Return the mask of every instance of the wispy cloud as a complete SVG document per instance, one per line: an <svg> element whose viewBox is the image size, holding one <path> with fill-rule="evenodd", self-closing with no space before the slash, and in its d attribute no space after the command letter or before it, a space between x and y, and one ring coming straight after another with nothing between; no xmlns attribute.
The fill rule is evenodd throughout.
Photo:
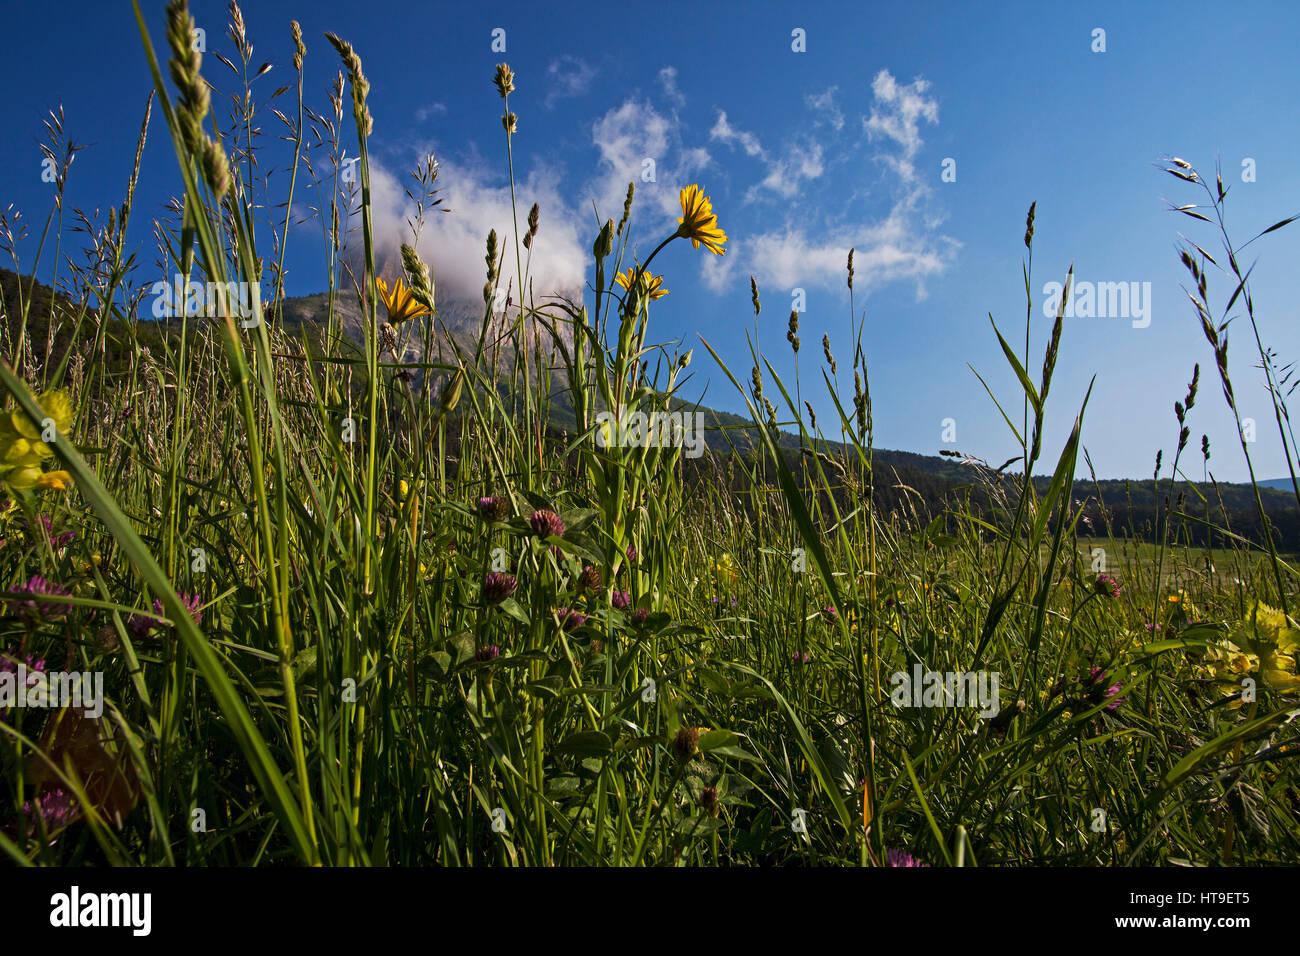
<svg viewBox="0 0 1300 956"><path fill-rule="evenodd" d="M589 90L592 82L597 74L597 70L584 60L569 54L565 54L551 61L547 69L547 75L550 87L544 101L545 108L550 109L560 100L581 96Z"/></svg>
<svg viewBox="0 0 1300 956"><path fill-rule="evenodd" d="M513 248L514 226L509 185L486 166L442 160L438 182L447 213L428 213L418 249L433 272L438 295L458 299L479 300L485 278L484 249L489 230L496 229L503 248ZM557 173L544 166L536 166L516 187L521 219L533 202L539 203L542 224L531 251L530 277L537 298L554 294L581 295L589 242L580 238L579 217L564 201ZM407 220L414 215L413 205L400 176L373 158L371 164L372 213L379 261L392 262L401 243L412 241ZM514 273L513 258L508 256L507 276Z"/></svg>
<svg viewBox="0 0 1300 956"><path fill-rule="evenodd" d="M644 217L647 207L657 219L679 215L678 194L681 187L694 181L712 162L706 147L685 144L677 115L661 113L646 99L630 98L606 113L592 125L592 140L599 157L597 172L585 189L584 208L589 209L591 200L595 201L602 217L618 217L629 181L636 184L637 209Z"/></svg>
<svg viewBox="0 0 1300 956"><path fill-rule="evenodd" d="M561 294L580 298L589 266L593 200L603 217L618 217L629 181L636 182L637 212L641 225L652 232L676 224L679 188L698 179L713 161L703 145L684 142L677 114L661 112L649 100L632 97L604 113L592 125L591 140L596 160L594 173L578 186L562 183L559 169L538 161L517 184L517 206L521 219L534 201L540 205L541 228L532 248L530 273L536 297ZM495 166L475 160L462 161L440 156L439 188L445 212L428 212L418 249L432 268L439 295L478 300L484 280L484 243L489 230L496 229L502 248L514 248L514 223L509 185ZM401 243L410 241L414 206L401 176L376 158L371 161L372 212L379 262L394 262ZM652 182L643 178L643 173L654 173Z"/></svg>
<svg viewBox="0 0 1300 956"><path fill-rule="evenodd" d="M845 282L847 255L850 248L855 248L855 287L862 292L899 280L916 281L918 300L926 297L925 280L943 272L959 246L955 240L919 231L905 202L893 207L885 219L868 226L844 226L816 234L795 226L754 236L749 242L748 259L760 282L779 289L788 289L801 286L838 286Z"/></svg>
<svg viewBox="0 0 1300 956"><path fill-rule="evenodd" d="M786 199L791 199L799 195L802 181L820 178L825 168L822 161L823 149L820 143L811 141L799 146L790 146L785 156L769 163L767 174L746 192L746 201L752 201L759 197L761 190L767 190Z"/></svg>
<svg viewBox="0 0 1300 956"><path fill-rule="evenodd" d="M923 143L919 133L919 120L923 119L932 124L938 124L938 104L936 100L925 95L929 88L929 82L918 77L910 84L900 84L888 71L882 69L873 80L872 89L875 99L870 116L863 120L864 128L872 139L886 137L902 147L902 156L885 158L907 182L916 178L913 162Z"/></svg>
<svg viewBox="0 0 1300 956"><path fill-rule="evenodd" d="M678 107L684 106L686 101L678 86L677 80L678 72L676 68L670 65L663 68L658 72L658 77L666 98L673 106Z"/></svg>
<svg viewBox="0 0 1300 956"><path fill-rule="evenodd" d="M733 235L729 235L726 256L707 255L700 257L700 277L705 286L715 293L721 294L732 286L734 274L736 275L738 262L747 262L744 241L736 239Z"/></svg>
<svg viewBox="0 0 1300 956"><path fill-rule="evenodd" d="M710 138L729 146L739 145L747 155L766 160L766 155L757 136L752 133L737 129L731 125L725 111L719 109L716 121L710 132Z"/></svg>
<svg viewBox="0 0 1300 956"><path fill-rule="evenodd" d="M580 295L589 263L593 201L601 218L618 217L629 180L636 183L639 234L653 235L676 222L679 188L718 172L708 146L711 142L755 160L749 182L735 182L736 170L730 170L733 195L781 200L760 206L768 228L747 231L741 207L721 219L729 235L727 256L700 256L701 283L718 293L730 292L752 274L773 291L802 286L842 286L848 248L856 247L857 288L863 291L891 282L914 281L918 297L924 297L926 282L946 270L961 244L941 233L943 216L929 205L931 187L917 174L915 162L923 146L919 127L938 123L938 106L923 78L901 85L885 70L875 77L861 128L878 147L871 157L890 172L888 209L863 210L852 192L825 173L844 130L842 94L833 86L805 100L821 119L820 133L768 149L755 133L738 126L720 109L704 142L691 141L675 108L669 107L677 77L671 66L658 73L664 95L658 105L637 93L595 118L590 128L595 169L576 186L562 183L560 169L538 161L517 185L518 210L540 204L542 227L531 255L535 294ZM477 299L484 281L483 246L488 231L494 228L507 249L514 241L509 187L497 168L476 161L445 158L439 180L447 213L431 213L419 246L433 270L441 294ZM410 237L407 219L414 213L401 176L376 161L371 171L374 219L382 259ZM819 178L828 181L815 203L806 198L802 187ZM561 89L578 88L565 80Z"/></svg>
<svg viewBox="0 0 1300 956"><path fill-rule="evenodd" d="M423 123L436 116L445 115L447 112L447 105L441 102L434 102L416 110L415 117L418 122Z"/></svg>
<svg viewBox="0 0 1300 956"><path fill-rule="evenodd" d="M827 122L835 132L841 131L845 123L845 119L842 112L835 103L835 95L839 86L832 85L820 94L809 94L805 96L805 104L817 115L818 121Z"/></svg>
<svg viewBox="0 0 1300 956"><path fill-rule="evenodd" d="M926 280L941 274L949 266L961 243L940 233L943 215L927 207L932 188L918 177L914 163L923 145L919 130L922 121L938 124L938 106L924 78L902 85L885 69L872 81L870 113L861 120L868 139L883 146L871 158L893 172L888 211L874 216L851 210L855 198L849 193L817 206L802 202L802 184L823 176L826 164L823 140L845 129L844 113L837 102L838 88L834 86L804 99L821 124L822 135L788 147L778 156L773 156L754 135L735 127L720 110L711 137L762 161L765 171L744 193L747 202L766 195L786 201L785 221L778 227L748 234L733 225L726 263L706 261L701 264L701 281L714 292L726 292L753 273L761 285L783 290L814 286L843 286L849 248L855 248L856 288L863 291L896 281L914 281L918 298L926 296Z"/></svg>
<svg viewBox="0 0 1300 956"><path fill-rule="evenodd" d="M758 159L767 169L762 178L747 190L744 197L747 203L760 199L765 192L789 200L799 194L802 182L820 177L824 172L822 144L810 138L787 145L781 156L775 156L765 149L756 135L733 125L729 120L726 112L720 109L709 137L733 148L741 148L748 156Z"/></svg>

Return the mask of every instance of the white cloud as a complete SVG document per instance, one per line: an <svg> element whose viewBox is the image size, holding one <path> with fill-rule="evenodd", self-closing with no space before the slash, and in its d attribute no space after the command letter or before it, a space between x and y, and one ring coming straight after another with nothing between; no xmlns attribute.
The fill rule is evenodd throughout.
<svg viewBox="0 0 1300 956"><path fill-rule="evenodd" d="M602 218L619 218L629 180L637 183L635 212L644 228L654 230L677 224L679 188L698 179L713 161L706 147L684 144L677 118L660 113L648 100L628 99L596 120L591 129L597 162L595 174L581 186L561 185L557 170L538 163L517 184L517 207L521 230L532 202L539 202L541 228L533 247L530 274L537 298L555 294L581 297L596 227L591 211L594 200ZM494 166L441 158L438 182L443 211L428 211L418 250L432 268L440 295L478 300L485 277L484 251L488 231L496 229L501 248L512 249L514 241L510 189ZM379 262L390 263L412 235L407 220L414 215L414 204L405 191L405 175L371 159L372 210ZM655 160L655 182L642 181L645 159ZM506 277L515 273L513 253L506 255ZM354 232L349 242L360 245L360 232Z"/></svg>
<svg viewBox="0 0 1300 956"><path fill-rule="evenodd" d="M544 101L544 106L548 109L553 108L558 100L581 96L588 91L597 73L596 69L582 59L565 53L551 62L548 67L547 74L551 82L551 86Z"/></svg>
<svg viewBox="0 0 1300 956"><path fill-rule="evenodd" d="M786 199L793 199L799 194L801 181L819 178L824 171L822 146L814 141L800 147L791 147L783 158L770 163L767 173L760 183L754 185L746 192L746 201L752 201L759 197L759 191L764 188Z"/></svg>
<svg viewBox="0 0 1300 956"><path fill-rule="evenodd" d="M593 199L602 218L619 218L629 181L636 183L636 202L634 216L640 213L642 223L649 208L654 226L667 217L681 215L677 196L682 187L698 180L698 175L711 164L711 156L703 146L685 146L675 114L670 117L658 112L649 101L629 98L593 123L592 139L599 156L597 173L583 191L580 206L588 216ZM654 181L644 179L643 174L653 169Z"/></svg>
<svg viewBox="0 0 1300 956"><path fill-rule="evenodd" d="M911 221L906 202L893 207L888 218L872 225L860 227L841 227L821 235L811 235L804 228L791 226L750 238L748 256L752 271L760 285L782 290L809 285L835 286L845 282L848 250L855 247L855 289L864 292L892 281L916 280L918 298L925 298L924 280L941 273L949 264L959 245L955 240L930 235L917 230Z"/></svg>
<svg viewBox="0 0 1300 956"><path fill-rule="evenodd" d="M751 273L773 292L799 286L843 286L848 249L855 246L856 288L863 292L891 281L915 281L918 297L925 296L925 282L946 270L961 243L940 234L942 217L924 206L931 189L918 179L912 164L923 145L919 132L921 122L938 123L938 106L923 78L901 85L886 70L873 80L871 113L862 121L869 138L885 146L874 157L896 173L896 195L883 220L848 212L849 193L815 209L794 206L804 184L824 177L829 161L823 141L843 124L835 86L805 99L822 129L822 138L783 142L779 153L767 151L756 134L732 125L725 111L719 110L708 140L742 152L762 164L744 194L747 200L771 196L784 201L784 218L760 233L745 232L740 216L722 222L730 237L726 257L700 256L700 282L717 293L730 292ZM534 200L541 206L541 227L532 255L534 294L581 296L594 234L593 201L601 218L618 218L629 180L637 184L638 235L652 235L676 222L679 188L702 179L714 165L706 144L686 142L676 111L661 112L650 100L633 95L597 118L590 127L597 168L586 183L561 190L558 170L539 163L517 184L520 225ZM495 167L444 159L438 183L447 213L429 212L419 251L433 269L440 295L478 299L484 280L484 243L489 229L496 229L503 249L514 243L509 185ZM405 176L374 162L372 169L373 212L381 262L408 239L412 203L405 193ZM558 90L576 90L583 81L580 60L553 63ZM667 98L675 101L677 71L667 66L658 73ZM654 182L643 180L647 160L653 160Z"/></svg>
<svg viewBox="0 0 1300 956"><path fill-rule="evenodd" d="M809 286L844 287L848 249L855 248L855 287L860 293L893 281L914 281L918 298L926 297L925 281L946 271L961 243L940 233L944 216L924 207L931 188L916 177L914 162L923 144L919 132L920 122L938 123L938 101L928 94L929 83L920 77L909 84L900 84L884 69L873 78L871 116L862 118L869 140L882 140L885 148L872 157L895 172L893 204L883 219L870 220L846 211L852 195L842 196L843 207L811 209L794 205L804 183L821 177L827 167L821 139L808 139L803 145L787 147L779 158L772 158L755 138L733 127L721 111L713 137L761 158L767 169L747 190L746 201L768 194L786 200L787 212L783 225L741 237L739 227L732 228L726 264L707 262L702 267L701 279L713 292L731 292L735 283L753 273L760 285L778 290ZM836 102L837 87L804 98L819 120L837 130L843 126L843 116Z"/></svg>
<svg viewBox="0 0 1300 956"><path fill-rule="evenodd" d="M740 145L749 156L756 156L766 161L766 155L757 136L751 133L736 129L730 125L725 111L719 110L717 119L709 134L711 139L718 140L729 146Z"/></svg>
<svg viewBox="0 0 1300 956"><path fill-rule="evenodd" d="M684 179L689 179L709 165L711 157L708 151L702 147L692 147L681 150L681 159L678 166L678 175Z"/></svg>
<svg viewBox="0 0 1300 956"><path fill-rule="evenodd" d="M677 82L678 72L674 66L666 66L658 72L658 77L667 99L677 108L685 105L685 96L681 93Z"/></svg>
<svg viewBox="0 0 1300 956"><path fill-rule="evenodd" d="M438 180L443 206L451 212L428 211L418 250L434 274L438 295L479 301L486 274L484 256L488 231L496 229L501 249L513 250L514 231L509 184L498 181L484 168L442 160ZM529 273L536 298L560 293L580 297L584 279L587 242L580 238L577 214L567 206L559 189L558 176L544 167L535 167L516 187L521 231L527 228L525 220L533 201L540 206L540 230L534 242ZM401 177L373 159L371 165L372 213L379 261L388 262L397 255L400 244L412 240L407 220L414 211ZM516 272L513 254L509 252L503 272L507 279ZM360 243L359 231L350 241ZM516 281L515 302L520 301Z"/></svg>
<svg viewBox="0 0 1300 956"><path fill-rule="evenodd" d="M744 257L744 246L729 235L726 255L722 256L701 253L700 262L700 276L703 283L713 292L721 293L730 287L733 273L736 269L736 263Z"/></svg>
<svg viewBox="0 0 1300 956"><path fill-rule="evenodd" d="M915 170L912 161L919 151L923 142L919 134L919 120L924 119L933 124L938 123L938 104L936 100L925 95L929 87L928 81L918 77L910 84L899 84L889 71L882 69L873 80L872 91L875 99L870 116L862 121L864 128L872 139L883 136L902 146L902 156L884 158L906 181L914 180Z"/></svg>
<svg viewBox="0 0 1300 956"><path fill-rule="evenodd" d="M756 135L733 126L730 122L725 111L720 110L709 137L733 148L739 147L749 156L758 158L767 167L763 178L745 192L746 203L762 198L763 192L767 191L785 199L792 199L799 194L802 181L820 177L824 171L822 144L810 139L801 144L789 144L781 157L774 157L764 148Z"/></svg>
<svg viewBox="0 0 1300 956"><path fill-rule="evenodd" d="M844 115L834 102L838 87L833 85L820 94L809 94L805 96L805 101L809 108L815 112L822 115L827 123L837 132L841 130L845 123Z"/></svg>
<svg viewBox="0 0 1300 956"><path fill-rule="evenodd" d="M435 116L447 114L447 106L441 102L433 102L427 106L417 109L415 116L417 121L423 123Z"/></svg>

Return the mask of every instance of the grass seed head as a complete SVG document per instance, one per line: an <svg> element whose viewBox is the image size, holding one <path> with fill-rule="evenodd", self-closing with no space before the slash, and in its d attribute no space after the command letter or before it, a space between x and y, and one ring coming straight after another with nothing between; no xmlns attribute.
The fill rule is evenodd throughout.
<svg viewBox="0 0 1300 956"><path fill-rule="evenodd" d="M630 217L630 213L634 198L635 184L630 180L623 209L622 217L619 223L617 231L620 237Z"/></svg>
<svg viewBox="0 0 1300 956"><path fill-rule="evenodd" d="M514 89L514 74L510 67L505 63L497 64L493 82L500 96L504 101Z"/></svg>
<svg viewBox="0 0 1300 956"><path fill-rule="evenodd" d="M293 63L296 71L301 72L306 51L302 36L302 31L299 22L294 19L291 23L291 33L295 48L295 53L293 57Z"/></svg>
<svg viewBox="0 0 1300 956"><path fill-rule="evenodd" d="M352 91L354 116L359 132L362 136L369 136L373 130L373 120L366 105L366 101L370 85L363 72L361 59L356 53L351 44L332 33L326 33L326 38L339 54L349 75Z"/></svg>
<svg viewBox="0 0 1300 956"><path fill-rule="evenodd" d="M404 269L410 284L410 296L430 313L435 311L434 285L428 267L423 263L415 249L407 244L401 244L401 251Z"/></svg>

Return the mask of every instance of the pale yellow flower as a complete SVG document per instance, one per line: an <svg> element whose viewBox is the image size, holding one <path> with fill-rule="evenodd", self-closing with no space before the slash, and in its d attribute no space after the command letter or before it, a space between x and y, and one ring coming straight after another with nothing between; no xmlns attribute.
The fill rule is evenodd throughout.
<svg viewBox="0 0 1300 956"><path fill-rule="evenodd" d="M43 473L36 479L36 486L42 490L65 490L72 482L72 477L67 471L58 470Z"/></svg>
<svg viewBox="0 0 1300 956"><path fill-rule="evenodd" d="M0 479L13 490L64 490L71 482L71 476L66 472L59 471L43 474L42 463L55 455L53 449L47 442L67 433L72 427L74 410L66 390L49 390L37 396L37 402L44 414L40 421L34 421L20 408L13 409L6 414L0 414Z"/></svg>

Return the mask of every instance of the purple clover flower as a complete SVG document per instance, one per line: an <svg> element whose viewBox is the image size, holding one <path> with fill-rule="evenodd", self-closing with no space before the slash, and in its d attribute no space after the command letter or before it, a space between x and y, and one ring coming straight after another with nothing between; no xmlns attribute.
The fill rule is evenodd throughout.
<svg viewBox="0 0 1300 956"><path fill-rule="evenodd" d="M1120 583L1113 577L1105 573L1097 575L1093 587L1094 591L1100 596L1112 599L1118 598L1121 592Z"/></svg>
<svg viewBox="0 0 1300 956"><path fill-rule="evenodd" d="M166 617L163 605L160 599L155 598L152 605L153 615L132 615L128 621L128 627L136 637L143 637L149 635L153 630L164 624ZM203 616L201 611L202 599L196 595L192 595L187 592L177 592L177 596L181 601L193 620L196 626L201 625Z"/></svg>
<svg viewBox="0 0 1300 956"><path fill-rule="evenodd" d="M588 620L588 616L574 609L567 607L561 607L554 612L559 619L562 629L566 631L573 631L583 626Z"/></svg>
<svg viewBox="0 0 1300 956"><path fill-rule="evenodd" d="M557 513L549 509L538 509L529 518L529 525L537 536L544 539L563 536L566 527Z"/></svg>
<svg viewBox="0 0 1300 956"><path fill-rule="evenodd" d="M34 624L57 620L66 615L71 609L71 605L64 602L54 602L35 600L37 596L48 597L69 595L68 591L38 575L30 577L23 587L9 591L10 595L28 598L9 602L17 614Z"/></svg>
<svg viewBox="0 0 1300 956"><path fill-rule="evenodd" d="M1098 699L1098 694L1108 679L1107 673L1101 668L1095 666L1090 669L1089 683L1094 701L1101 699L1108 701L1104 709L1114 711L1125 702L1123 698L1118 697L1122 686L1120 682L1116 682L1104 690L1102 697Z"/></svg>
<svg viewBox="0 0 1300 956"><path fill-rule="evenodd" d="M502 521L509 517L510 511L510 500L502 496L487 496L478 498L478 513L482 520L489 523Z"/></svg>
<svg viewBox="0 0 1300 956"><path fill-rule="evenodd" d="M910 854L903 850L894 848L889 848L886 852L886 856L887 866L898 868L912 868L927 867L930 865L916 859Z"/></svg>
<svg viewBox="0 0 1300 956"><path fill-rule="evenodd" d="M37 517L39 527L28 524L28 529L34 534L39 534L47 540L52 550L57 551L71 543L76 537L76 532L62 532L57 534L53 533L53 524L49 515L41 514Z"/></svg>
<svg viewBox="0 0 1300 956"><path fill-rule="evenodd" d="M26 819L28 829L34 829L38 825L34 817L38 817L44 823L44 827L47 832L61 829L80 817L80 809L72 794L61 787L54 787L41 792L35 800L24 801L23 814ZM11 837L18 836L18 820L14 819L2 828Z"/></svg>
<svg viewBox="0 0 1300 956"><path fill-rule="evenodd" d="M47 829L59 828L73 821L78 816L79 808L71 793L61 787L57 787L46 791L38 797L34 808L31 801L24 802L24 811L30 814L35 809L43 819Z"/></svg>
<svg viewBox="0 0 1300 956"><path fill-rule="evenodd" d="M485 602L491 605L496 605L501 603L513 594L517 586L517 581L515 577L503 572L489 572L485 577L483 588L483 595Z"/></svg>

